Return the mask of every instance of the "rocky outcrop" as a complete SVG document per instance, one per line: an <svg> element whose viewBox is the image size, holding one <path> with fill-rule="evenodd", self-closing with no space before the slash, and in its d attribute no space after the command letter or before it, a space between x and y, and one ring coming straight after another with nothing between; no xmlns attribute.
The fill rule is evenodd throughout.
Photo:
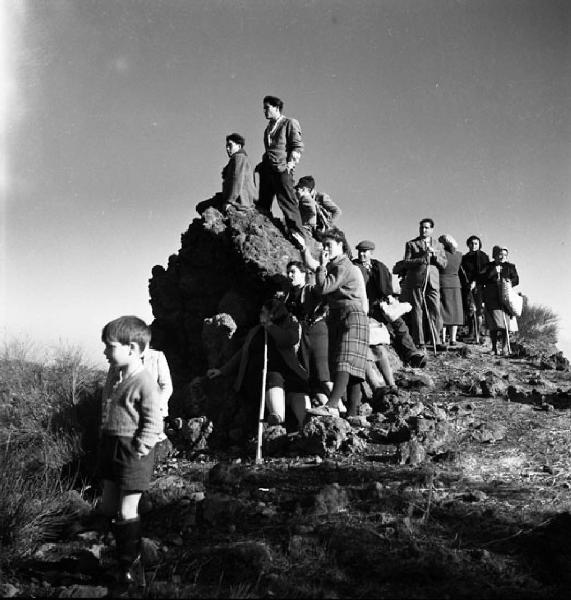
<svg viewBox="0 0 571 600"><path fill-rule="evenodd" d="M255 415L232 390L229 379L211 381L203 376L207 369L221 366L239 349L246 333L257 321L261 303L287 284L285 273L288 261L301 259L299 251L284 237L280 221L262 214L253 208L239 211L230 207L225 215L211 207L192 222L181 238L181 248L169 258L167 269L155 265L149 284L150 301L155 319L152 324L154 344L165 352L171 369L175 390L169 404L169 415L186 419L184 426L170 426L176 433L176 443L188 438L195 449L202 449L210 432L209 427L193 422L189 427L188 420L203 417L214 424L214 436L223 442L243 440L256 421Z"/></svg>
<svg viewBox="0 0 571 600"><path fill-rule="evenodd" d="M237 347L233 341L235 332L237 339L256 322L261 302L285 282L285 271L288 260L300 260L300 253L282 234L280 221L263 215L253 208L239 211L230 208L224 216L216 209L210 208L192 222L181 237L181 246L176 254L171 255L166 269L159 265L154 266L149 284L150 302L155 319L152 326L155 343L166 353L177 389L205 372L207 368L220 366Z"/></svg>

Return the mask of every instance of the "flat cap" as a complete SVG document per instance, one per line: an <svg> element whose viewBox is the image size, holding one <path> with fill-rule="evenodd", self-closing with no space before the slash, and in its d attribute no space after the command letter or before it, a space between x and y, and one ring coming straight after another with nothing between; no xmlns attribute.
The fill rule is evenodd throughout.
<svg viewBox="0 0 571 600"><path fill-rule="evenodd" d="M363 240L358 243L356 247L357 250L374 250L375 248L375 244L371 241L367 240Z"/></svg>

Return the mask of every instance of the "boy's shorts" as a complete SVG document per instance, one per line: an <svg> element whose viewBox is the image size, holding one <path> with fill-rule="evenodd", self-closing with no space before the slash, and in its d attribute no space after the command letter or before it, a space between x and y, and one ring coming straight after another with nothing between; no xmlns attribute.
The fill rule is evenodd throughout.
<svg viewBox="0 0 571 600"><path fill-rule="evenodd" d="M116 484L122 491L141 492L148 489L153 471L155 448L153 447L149 454L139 457L134 446L132 437L116 436L109 436L103 435L99 448L99 456L97 472L98 478L108 480Z"/></svg>

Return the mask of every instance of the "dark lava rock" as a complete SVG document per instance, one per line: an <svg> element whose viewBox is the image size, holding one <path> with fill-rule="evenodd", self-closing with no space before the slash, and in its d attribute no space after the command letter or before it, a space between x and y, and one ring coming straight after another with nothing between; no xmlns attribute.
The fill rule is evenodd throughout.
<svg viewBox="0 0 571 600"><path fill-rule="evenodd" d="M242 467L238 465L225 463L218 463L211 468L208 475L209 486L215 486L227 489L232 489L238 487L244 475L244 471Z"/></svg>
<svg viewBox="0 0 571 600"><path fill-rule="evenodd" d="M508 384L506 380L503 376L499 375L493 371L487 371L484 375L480 382L482 393L485 397L493 397L504 396L507 394Z"/></svg>
<svg viewBox="0 0 571 600"><path fill-rule="evenodd" d="M541 359L540 364L540 368L548 370L566 371L570 371L570 365L569 360L562 354L564 353L560 351L546 358Z"/></svg>
<svg viewBox="0 0 571 600"><path fill-rule="evenodd" d="M476 440L480 442L485 442L492 443L501 440L505 437L507 430L505 426L499 423L491 421L479 424L471 432L471 436Z"/></svg>
<svg viewBox="0 0 571 600"><path fill-rule="evenodd" d="M349 499L346 491L337 483L333 483L326 486L315 496L315 501L313 509L314 514L318 515L323 514L333 514L346 511L349 504Z"/></svg>
<svg viewBox="0 0 571 600"><path fill-rule="evenodd" d="M245 541L243 542L232 542L210 546L203 550L199 549L192 553L192 558L198 561L201 569L195 574L196 582L204 584L209 583L220 585L225 584L242 584L246 582L256 582L272 565L272 555L269 547L265 542Z"/></svg>
<svg viewBox="0 0 571 600"><path fill-rule="evenodd" d="M286 452L288 445L288 438L286 428L280 425L268 426L264 429L262 438L263 440L263 450L265 455L276 456L282 455Z"/></svg>
<svg viewBox="0 0 571 600"><path fill-rule="evenodd" d="M351 430L351 425L344 419L333 417L313 417L303 427L297 444L299 449L307 454L323 456L340 450L342 445L346 440Z"/></svg>

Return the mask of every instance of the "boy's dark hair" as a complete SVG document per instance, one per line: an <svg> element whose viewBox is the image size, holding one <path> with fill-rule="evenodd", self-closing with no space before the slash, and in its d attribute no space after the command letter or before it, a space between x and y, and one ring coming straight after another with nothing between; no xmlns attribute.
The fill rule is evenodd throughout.
<svg viewBox="0 0 571 600"><path fill-rule="evenodd" d="M480 246L480 250L482 250L482 242L480 238L479 237L475 235L472 235L466 239L466 244L468 248L473 240L477 240L479 242Z"/></svg>
<svg viewBox="0 0 571 600"><path fill-rule="evenodd" d="M430 223L431 228L434 228L434 222L432 218L424 218L419 221L419 225L426 222Z"/></svg>
<svg viewBox="0 0 571 600"><path fill-rule="evenodd" d="M273 323L279 325L289 318L289 312L285 304L282 300L276 299L269 299L263 303L262 307L266 308Z"/></svg>
<svg viewBox="0 0 571 600"><path fill-rule="evenodd" d="M283 109L284 104L282 100L279 98L275 96L268 95L264 97L263 102L264 103L270 104L272 106L277 107L280 111L280 113Z"/></svg>
<svg viewBox="0 0 571 600"><path fill-rule="evenodd" d="M115 342L122 344L137 343L142 353L151 340L151 330L142 319L135 316L130 315L120 317L106 324L103 328L101 338L104 343Z"/></svg>
<svg viewBox="0 0 571 600"><path fill-rule="evenodd" d="M318 233L317 237L319 241L323 242L327 239L332 239L338 242L342 242L343 246L343 251L351 260L352 256L352 252L348 242L345 235L343 231L336 227L332 227L330 228Z"/></svg>
<svg viewBox="0 0 571 600"><path fill-rule="evenodd" d="M299 270L304 273L307 273L307 268L305 264L300 261L294 261L296 260L288 262L288 263L285 270L289 270L291 267L295 267Z"/></svg>
<svg viewBox="0 0 571 600"><path fill-rule="evenodd" d="M315 179L310 175L308 176L304 176L300 178L295 187L295 188L299 188L304 187L309 189L313 191L315 187Z"/></svg>
<svg viewBox="0 0 571 600"><path fill-rule="evenodd" d="M226 142L231 141L240 146L243 147L245 146L245 139L241 134L237 133L232 133L226 136Z"/></svg>

